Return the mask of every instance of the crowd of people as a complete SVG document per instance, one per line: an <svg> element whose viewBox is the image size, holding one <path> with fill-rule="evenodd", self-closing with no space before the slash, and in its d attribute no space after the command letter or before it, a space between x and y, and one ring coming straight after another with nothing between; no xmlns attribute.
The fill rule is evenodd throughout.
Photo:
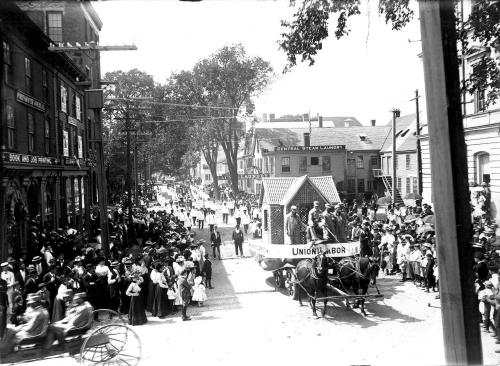
<svg viewBox="0 0 500 366"><path fill-rule="evenodd" d="M49 348L53 341L63 342L66 334L76 329L84 330L91 326L93 310L110 309L125 315L132 326L146 323L149 316L161 318L179 313L184 321L191 320L186 311L190 302L197 302L200 307L207 298L207 289L212 289L212 264L209 254L205 252L204 240L195 238L184 212L189 210L186 206L176 205L171 201L153 212L145 208L133 210L133 224L128 222L127 209L119 207L108 214L111 243L108 253L103 252L99 229L95 229L91 240L83 240L76 230L69 228L52 230L48 227L35 223L30 230L29 252L19 257L11 257L1 265L0 294L0 323L1 351L8 351L25 339L45 337L45 346ZM91 220L98 222L98 213Z"/></svg>

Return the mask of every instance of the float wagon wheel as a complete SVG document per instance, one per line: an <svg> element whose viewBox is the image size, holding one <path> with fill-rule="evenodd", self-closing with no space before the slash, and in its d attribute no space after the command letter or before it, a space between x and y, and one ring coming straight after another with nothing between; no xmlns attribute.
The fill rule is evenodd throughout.
<svg viewBox="0 0 500 366"><path fill-rule="evenodd" d="M124 365L133 366L138 365L141 358L142 350L141 342L136 332L126 325L118 324L107 324L91 331L90 335L84 342L80 350L80 365Z"/></svg>
<svg viewBox="0 0 500 366"><path fill-rule="evenodd" d="M296 277L296 276L293 269L286 269L286 274L285 287L287 288L287 292L290 297L294 300L298 300L298 295L297 286L299 286L295 283Z"/></svg>
<svg viewBox="0 0 500 366"><path fill-rule="evenodd" d="M274 275L275 285L278 288L284 288L285 286L284 276L283 275L282 270L277 270L272 274Z"/></svg>

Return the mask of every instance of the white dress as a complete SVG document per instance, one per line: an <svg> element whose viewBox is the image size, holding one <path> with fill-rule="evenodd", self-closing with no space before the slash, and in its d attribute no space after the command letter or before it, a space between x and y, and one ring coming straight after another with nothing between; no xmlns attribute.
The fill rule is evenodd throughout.
<svg viewBox="0 0 500 366"><path fill-rule="evenodd" d="M193 287L194 291L193 293L192 300L195 301L203 302L207 300L207 294L206 296L205 286L200 282L202 282L202 278L203 277L199 276L195 278L195 284Z"/></svg>

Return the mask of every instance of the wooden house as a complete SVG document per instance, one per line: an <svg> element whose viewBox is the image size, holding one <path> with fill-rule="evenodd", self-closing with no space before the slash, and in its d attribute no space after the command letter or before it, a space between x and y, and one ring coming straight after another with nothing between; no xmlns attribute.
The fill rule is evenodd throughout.
<svg viewBox="0 0 500 366"><path fill-rule="evenodd" d="M291 210L291 205L296 205L298 212L303 223L307 226L307 220L308 212L312 209L314 201L319 201L321 210L324 210L326 202L332 205L341 202L332 176L309 177L307 174L299 177L279 177L263 178L260 197L263 216L263 244L285 244L284 238L285 230L284 225L286 216ZM302 243L306 244L305 229L302 235Z"/></svg>

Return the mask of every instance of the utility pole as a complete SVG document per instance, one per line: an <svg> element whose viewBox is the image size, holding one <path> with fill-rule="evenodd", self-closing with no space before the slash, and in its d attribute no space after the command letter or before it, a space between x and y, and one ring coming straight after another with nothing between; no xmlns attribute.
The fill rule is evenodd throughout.
<svg viewBox="0 0 500 366"><path fill-rule="evenodd" d="M417 139L416 142L417 164L417 192L420 196L422 193L422 162L421 149L420 136L419 138L420 132L420 124L419 101L419 97L420 99L418 88L415 92L415 98L410 100L415 100L416 104L416 135Z"/></svg>
<svg viewBox="0 0 500 366"><path fill-rule="evenodd" d="M97 182L100 225L101 231L102 249L107 254L109 250L108 215L107 212L107 191L106 173L104 163L104 148L102 138L103 133L102 128L101 109L94 109L95 123L97 134L90 143L90 148L96 150L97 174ZM99 59L100 51L114 51L137 50L136 45L108 46L101 46L94 42L85 43L82 45L76 41L75 46L68 42L67 44L61 43L57 46L50 46L47 50L55 52L77 52L88 51L93 53L89 55L91 62L91 68L92 74L97 73L97 77L92 77L90 81L90 87L95 90L101 88Z"/></svg>
<svg viewBox="0 0 500 366"><path fill-rule="evenodd" d="M129 105L130 104L126 103L125 115L126 127L126 163L127 161L126 178L125 186L127 193L127 207L128 213L127 213L129 228L129 238L130 236L130 230L133 230L133 223L132 202L131 179L131 159L130 155L131 141L131 137L130 133L132 130L131 126L131 122L129 112Z"/></svg>
<svg viewBox="0 0 500 366"><path fill-rule="evenodd" d="M392 111L393 115L392 128L392 180L392 203L395 204L396 202L397 177L396 170L397 165L396 146L396 119L400 117L400 110L398 109L393 109Z"/></svg>
<svg viewBox="0 0 500 366"><path fill-rule="evenodd" d="M134 191L135 205L137 206L139 205L138 192L138 171L137 167L138 153L138 139L137 128L135 131L134 156L134 171L135 177L134 182L135 180Z"/></svg>
<svg viewBox="0 0 500 366"><path fill-rule="evenodd" d="M455 365L483 365L481 334L479 326L478 300L474 288L472 234L472 230L469 199L463 199L469 196L467 158L461 104L459 64L457 57L457 46L455 8L455 3L447 1L423 1L418 2L423 56L431 162L437 242L437 257L439 266L439 281L444 344L445 363Z"/></svg>

